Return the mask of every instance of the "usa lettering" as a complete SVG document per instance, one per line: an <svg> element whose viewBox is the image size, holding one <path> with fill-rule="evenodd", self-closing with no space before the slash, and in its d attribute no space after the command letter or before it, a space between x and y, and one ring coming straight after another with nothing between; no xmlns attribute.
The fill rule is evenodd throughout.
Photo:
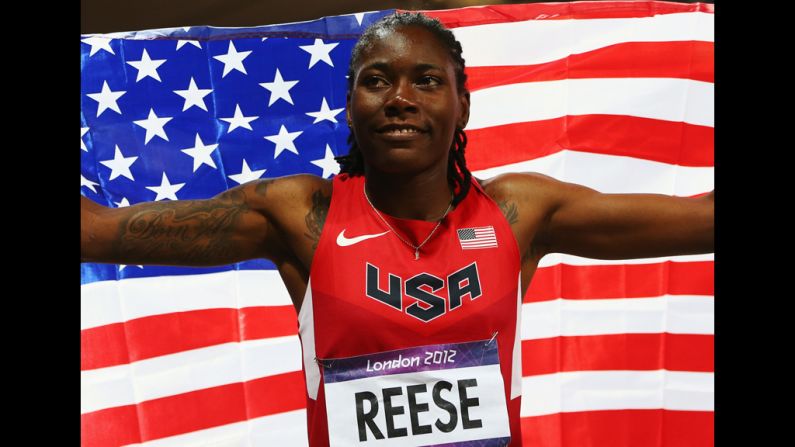
<svg viewBox="0 0 795 447"><path fill-rule="evenodd" d="M471 301L483 295L476 262L458 270L443 279L429 273L421 273L405 280L399 276L389 273L387 284L379 284L380 271L378 267L367 262L366 266L366 295L399 311L404 312L424 322L428 322L460 307L467 296ZM415 299L412 303L404 308L404 296ZM447 291L446 296L438 292L446 287Z"/></svg>
<svg viewBox="0 0 795 447"><path fill-rule="evenodd" d="M357 421L359 441L364 442L370 439L390 439L436 432L449 433L455 430L460 425L463 430L479 429L483 426L482 420L471 417L471 409L480 405L478 397L469 397L469 389L477 387L477 378L456 380L456 384L443 380L434 383L429 393L428 384L421 384L383 388L380 397L369 391L355 392L356 417ZM429 412L430 404L444 411L444 416L423 424L420 420L420 414ZM408 414L410 422L405 426L396 420L396 416ZM395 402L397 396L406 396L407 407ZM455 395L457 390L458 398L449 398ZM379 401L383 401L383 406L379 406Z"/></svg>

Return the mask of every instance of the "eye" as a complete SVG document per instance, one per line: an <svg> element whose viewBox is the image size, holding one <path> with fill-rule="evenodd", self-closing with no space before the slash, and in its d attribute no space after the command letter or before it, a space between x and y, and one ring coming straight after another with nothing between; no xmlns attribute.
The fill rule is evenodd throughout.
<svg viewBox="0 0 795 447"><path fill-rule="evenodd" d="M432 76L423 76L417 81L417 85L424 86L436 86L441 84L441 80L439 78Z"/></svg>
<svg viewBox="0 0 795 447"><path fill-rule="evenodd" d="M362 81L362 85L369 88L374 88L383 87L388 85L387 81L381 77L377 76L366 76Z"/></svg>

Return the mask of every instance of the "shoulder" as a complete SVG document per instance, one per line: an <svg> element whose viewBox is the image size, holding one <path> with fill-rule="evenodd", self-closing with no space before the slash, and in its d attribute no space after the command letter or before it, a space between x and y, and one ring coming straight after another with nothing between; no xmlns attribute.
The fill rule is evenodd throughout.
<svg viewBox="0 0 795 447"><path fill-rule="evenodd" d="M332 189L332 181L314 175L306 174L298 174L289 176L261 179L252 181L242 185L243 189L247 192L247 196L252 197L254 201L273 202L273 201L289 203L296 205L303 203L310 203L313 195L318 194L330 196Z"/></svg>
<svg viewBox="0 0 795 447"><path fill-rule="evenodd" d="M548 221L553 214L572 196L572 188L577 186L570 183L563 182L543 174L535 173L506 173L479 182L486 194L495 202L511 224L515 226L518 239L529 241L544 222Z"/></svg>
<svg viewBox="0 0 795 447"><path fill-rule="evenodd" d="M261 190L271 190L280 194L296 195L300 196L305 195L310 195L317 191L330 194L332 189L332 180L322 178L315 175L307 174L298 174L270 179L265 179L257 186Z"/></svg>
<svg viewBox="0 0 795 447"><path fill-rule="evenodd" d="M506 173L484 180L476 179L487 195L497 202L507 201L524 202L531 198L534 201L553 195L563 182L561 182L543 174L530 172L526 173Z"/></svg>
<svg viewBox="0 0 795 447"><path fill-rule="evenodd" d="M309 174L300 174L288 176L254 180L230 189L216 196L223 200L232 200L244 203L247 208L260 213L270 218L283 218L288 215L305 213L319 201L326 201L330 199L333 181Z"/></svg>

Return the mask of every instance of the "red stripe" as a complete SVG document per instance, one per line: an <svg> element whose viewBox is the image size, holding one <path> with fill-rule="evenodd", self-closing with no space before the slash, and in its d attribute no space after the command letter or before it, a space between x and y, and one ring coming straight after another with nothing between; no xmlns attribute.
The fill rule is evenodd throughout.
<svg viewBox="0 0 795 447"><path fill-rule="evenodd" d="M253 418L305 408L305 390L302 371L297 371L263 378L243 383L235 383L152 400L136 405L130 405L102 410L82 415L82 444L93 447L117 446L135 442L144 442L194 431L247 420Z"/></svg>
<svg viewBox="0 0 795 447"><path fill-rule="evenodd" d="M714 167L714 127L622 115L582 115L578 116L566 116L553 119L509 124L467 131L468 144L466 149L467 163L470 170L480 170L535 159L557 153L565 149L598 154L631 157L675 165L694 167Z"/></svg>
<svg viewBox="0 0 795 447"><path fill-rule="evenodd" d="M133 405L107 409L81 415L81 446L88 447L116 447L141 442L137 408Z"/></svg>
<svg viewBox="0 0 795 447"><path fill-rule="evenodd" d="M573 412L533 417L523 417L521 420L523 447L628 447L643 446L666 447L714 447L714 412L695 411L654 410L622 410Z"/></svg>
<svg viewBox="0 0 795 447"><path fill-rule="evenodd" d="M714 5L704 3L686 4L667 2L627 2L593 1L591 2L554 3L542 3L507 5L495 5L445 10L436 10L420 11L425 14L438 19L448 28L479 25L493 23L513 22L528 20L553 20L648 17L666 14L692 12L714 13ZM403 12L407 10L397 10Z"/></svg>
<svg viewBox="0 0 795 447"><path fill-rule="evenodd" d="M713 42L689 41L674 41L672 42L634 42L617 44L579 54L575 54L555 61L531 65L501 66L471 66L466 68L467 84L470 92L497 86L529 82L554 81L568 79L603 78L679 78L714 83L714 46Z"/></svg>
<svg viewBox="0 0 795 447"><path fill-rule="evenodd" d="M638 298L652 297L666 295L714 295L714 261L688 262L675 262L667 261L663 263L584 266L561 264L540 268L536 272L523 299L525 303L551 300L560 298L571 299Z"/></svg>
<svg viewBox="0 0 795 447"><path fill-rule="evenodd" d="M209 309L156 315L119 323L102 326L81 331L81 371L124 364L164 355L226 343L291 335L297 335L297 318L293 305L255 307L240 309Z"/></svg>
<svg viewBox="0 0 795 447"><path fill-rule="evenodd" d="M528 376L576 371L597 371L620 370L645 371L664 369L672 371L714 372L714 335L656 333L654 334L619 334L588 336L572 336L522 341L522 376Z"/></svg>

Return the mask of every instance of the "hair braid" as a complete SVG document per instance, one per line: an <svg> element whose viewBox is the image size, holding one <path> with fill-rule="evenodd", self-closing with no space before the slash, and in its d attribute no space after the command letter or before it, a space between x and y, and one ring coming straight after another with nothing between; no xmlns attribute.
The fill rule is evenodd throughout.
<svg viewBox="0 0 795 447"><path fill-rule="evenodd" d="M467 143L466 133L458 127L455 132L448 162L448 180L453 189L458 185L459 189L455 194L452 203L454 207L465 198L471 185L471 174L466 165L465 150Z"/></svg>

